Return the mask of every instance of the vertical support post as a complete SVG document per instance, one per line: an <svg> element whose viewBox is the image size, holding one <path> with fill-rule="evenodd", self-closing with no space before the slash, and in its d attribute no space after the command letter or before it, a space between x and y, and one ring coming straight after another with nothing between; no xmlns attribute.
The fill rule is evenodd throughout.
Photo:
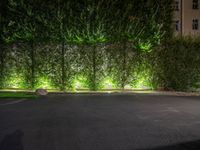
<svg viewBox="0 0 200 150"><path fill-rule="evenodd" d="M34 46L32 41L31 44L31 89L34 89L35 85L35 51Z"/></svg>
<svg viewBox="0 0 200 150"><path fill-rule="evenodd" d="M61 80L62 84L61 82L62 86L61 84L61 90L65 90L65 84L66 86L65 82L66 78L65 69L65 44L63 40L61 47L61 66L62 78L61 76L62 80L61 78L62 82Z"/></svg>
<svg viewBox="0 0 200 150"><path fill-rule="evenodd" d="M94 45L93 49L92 58L93 59L92 62L93 60L92 66L92 70L93 68L92 72L93 70L92 77L92 90L97 90L96 83L96 45Z"/></svg>
<svg viewBox="0 0 200 150"><path fill-rule="evenodd" d="M121 88L124 90L126 82L126 62L127 64L126 60L127 62L126 58L127 60L126 55L126 41L124 41L123 46L123 52L122 50L123 55L123 59L122 64L123 62L122 67L122 81Z"/></svg>
<svg viewBox="0 0 200 150"><path fill-rule="evenodd" d="M0 88L3 88L3 84L4 72L4 49L3 45L0 44Z"/></svg>

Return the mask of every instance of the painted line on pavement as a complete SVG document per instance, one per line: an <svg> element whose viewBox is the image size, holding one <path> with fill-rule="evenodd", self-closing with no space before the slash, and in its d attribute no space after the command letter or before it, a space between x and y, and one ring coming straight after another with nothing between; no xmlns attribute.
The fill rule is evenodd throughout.
<svg viewBox="0 0 200 150"><path fill-rule="evenodd" d="M8 103L2 104L0 104L0 106L12 105L15 104L20 103L26 100L24 99L20 100L14 101Z"/></svg>

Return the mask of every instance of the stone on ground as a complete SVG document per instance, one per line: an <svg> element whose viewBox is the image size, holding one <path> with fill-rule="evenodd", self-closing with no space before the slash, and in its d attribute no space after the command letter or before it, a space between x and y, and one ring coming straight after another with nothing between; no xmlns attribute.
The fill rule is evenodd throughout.
<svg viewBox="0 0 200 150"><path fill-rule="evenodd" d="M47 90L43 89L38 89L35 91L36 95L44 96L48 94Z"/></svg>

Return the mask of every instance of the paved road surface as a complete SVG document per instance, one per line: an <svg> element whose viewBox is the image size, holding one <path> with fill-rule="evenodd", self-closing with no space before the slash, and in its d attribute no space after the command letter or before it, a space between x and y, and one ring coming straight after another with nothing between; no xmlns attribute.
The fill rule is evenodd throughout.
<svg viewBox="0 0 200 150"><path fill-rule="evenodd" d="M9 101L0 100L0 150L200 150L200 97L186 97L164 96L153 96L136 94L134 95L79 95L57 96L50 96L41 98L34 100L29 100Z"/></svg>

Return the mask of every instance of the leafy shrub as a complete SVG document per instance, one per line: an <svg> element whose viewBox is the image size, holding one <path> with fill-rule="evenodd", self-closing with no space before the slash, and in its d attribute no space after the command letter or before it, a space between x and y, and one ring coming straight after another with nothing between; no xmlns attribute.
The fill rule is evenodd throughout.
<svg viewBox="0 0 200 150"><path fill-rule="evenodd" d="M166 39L171 37L171 19L172 15L171 6L172 0L125 0L121 1L105 0L87 0L83 1L73 0L64 1L30 0L29 1L21 0L17 2L13 0L9 0L4 3L6 11L1 18L0 23L2 24L0 42L1 49L0 56L0 67L1 71L0 76L0 88L29 88L33 89L41 87L49 89L71 90L77 88L86 88L92 90L96 90L105 88L107 83L114 88L129 88L141 86L156 86L158 80L162 77L163 81L167 80L165 76L159 77L160 72L166 73L164 65L160 67L158 62L163 65L165 61L160 59L166 52L160 55L157 53L156 46L161 45ZM167 87L170 83L163 82Z"/></svg>
<svg viewBox="0 0 200 150"><path fill-rule="evenodd" d="M163 86L168 89L183 90L188 90L192 88L198 88L199 86L198 84L200 80L199 72L200 70L200 42L198 37L194 38L195 37L184 37L182 38L175 38L165 43L161 50L158 53L159 62L158 66L161 71L159 77L160 75L160 83L163 83Z"/></svg>

